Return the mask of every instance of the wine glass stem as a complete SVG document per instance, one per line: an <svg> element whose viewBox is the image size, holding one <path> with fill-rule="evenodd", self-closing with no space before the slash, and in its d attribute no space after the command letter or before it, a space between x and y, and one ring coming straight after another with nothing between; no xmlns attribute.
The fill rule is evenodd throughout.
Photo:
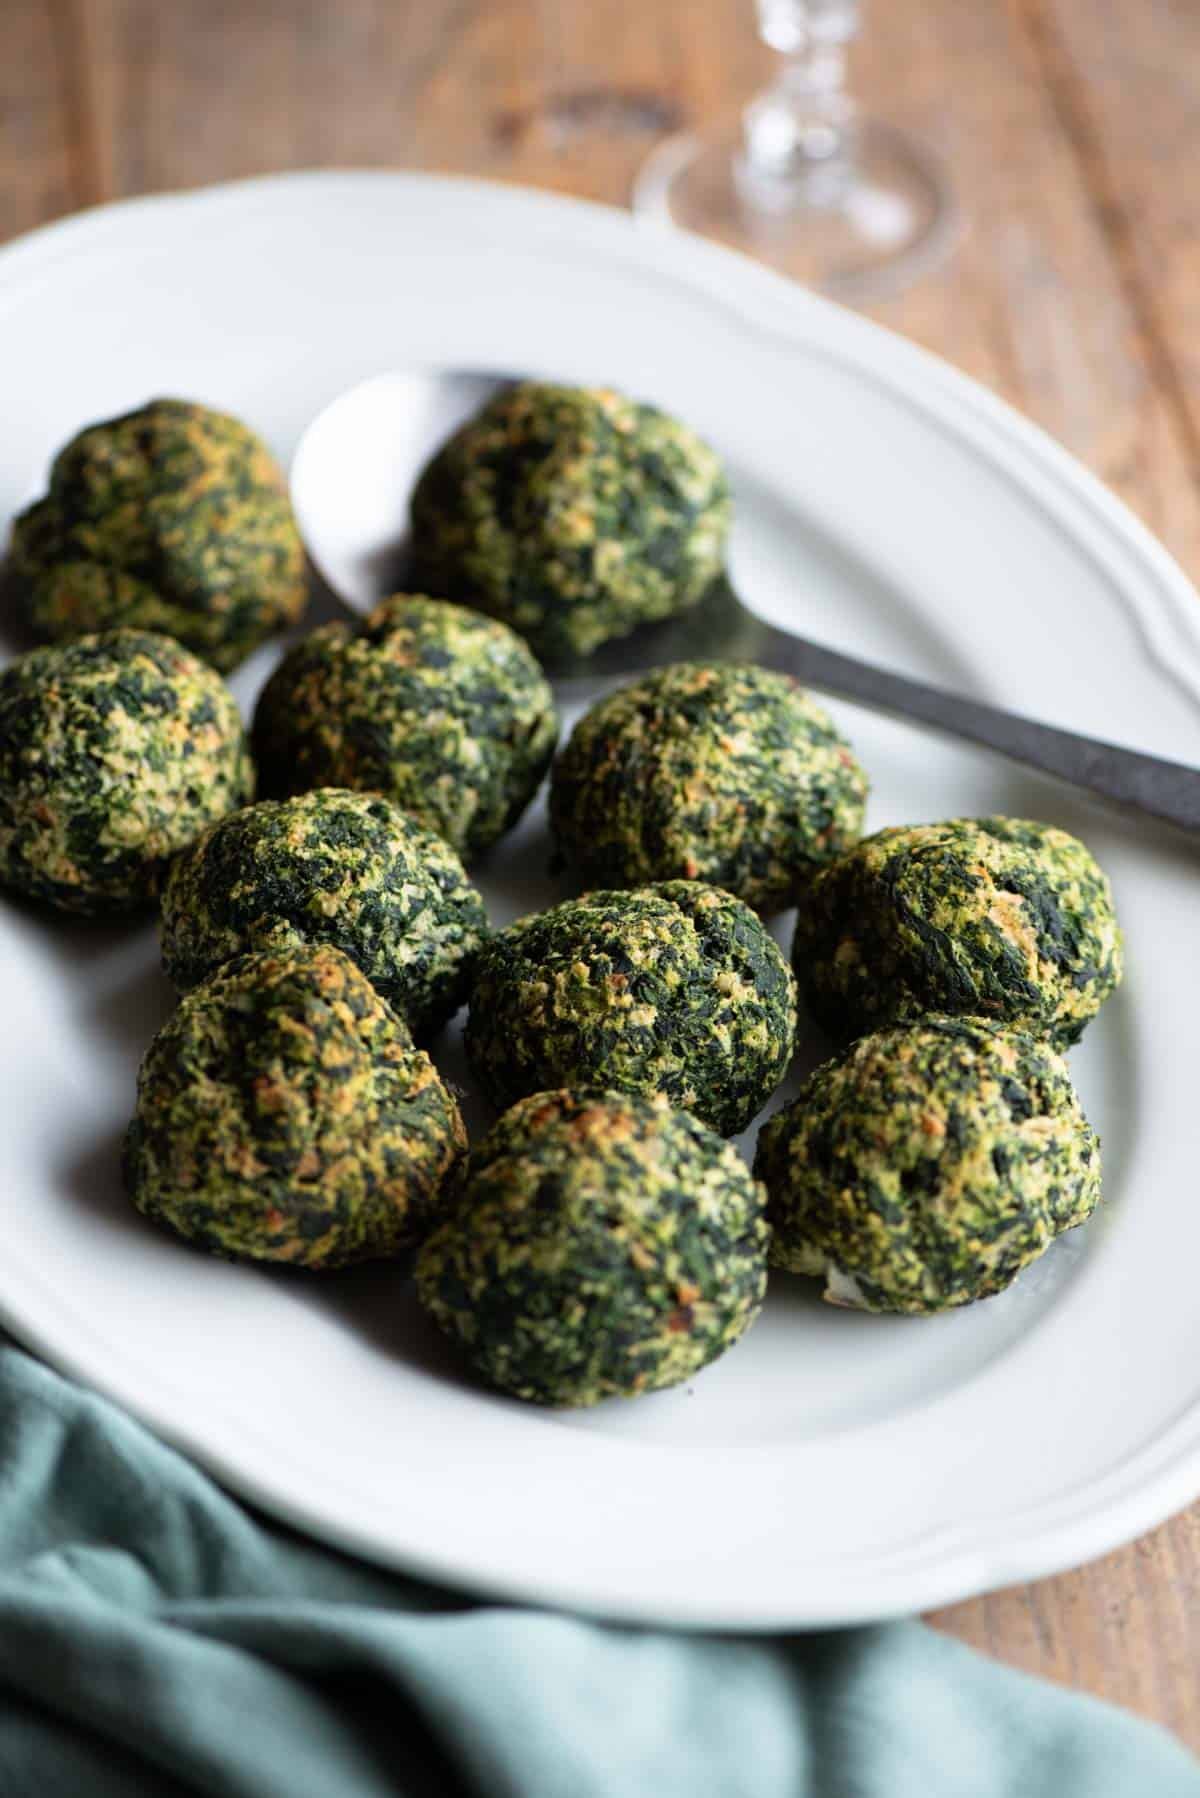
<svg viewBox="0 0 1200 1798"><path fill-rule="evenodd" d="M821 206L839 205L854 175L855 106L845 87L846 46L858 29L858 0L758 0L760 34L783 59L774 83L750 103L744 115L744 148L738 173L744 201L766 213L777 212L805 204Z"/></svg>

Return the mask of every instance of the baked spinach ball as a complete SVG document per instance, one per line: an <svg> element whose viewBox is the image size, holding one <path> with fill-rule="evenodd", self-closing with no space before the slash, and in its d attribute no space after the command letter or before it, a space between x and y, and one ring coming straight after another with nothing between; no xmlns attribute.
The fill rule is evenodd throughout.
<svg viewBox="0 0 1200 1798"><path fill-rule="evenodd" d="M281 471L263 441L238 419L191 402L161 398L131 413L90 426L63 447L52 466L48 494L16 519L10 550L10 568L18 601L36 634L59 641L122 625L172 635L221 670L231 670L266 637L299 618L307 601L304 556Z"/></svg>
<svg viewBox="0 0 1200 1798"><path fill-rule="evenodd" d="M414 586L473 605L519 630L545 660L584 655L645 622L666 618L695 604L720 570L732 510L728 486L719 456L687 427L658 410L605 388L581 388L527 381L501 391L437 453L419 480L411 502Z"/></svg>
<svg viewBox="0 0 1200 1798"><path fill-rule="evenodd" d="M490 939L481 953L467 1019L466 1048L474 1070L494 1103L501 1108L530 1093L555 1088L608 1088L633 1094L661 1094L726 1136L744 1130L782 1080L792 1053L796 1024L795 985L784 958L756 915L736 897L698 882L674 881L631 891L598 891L518 921Z"/></svg>
<svg viewBox="0 0 1200 1798"><path fill-rule="evenodd" d="M136 1111L125 1140L124 1171L127 1190L138 1210L213 1254L319 1269L398 1254L418 1241L436 1217L443 1184L466 1147L458 1106L425 1054L415 1049L405 1024L348 957L328 944L241 956L187 995L152 1043L139 1073Z"/></svg>
<svg viewBox="0 0 1200 1798"><path fill-rule="evenodd" d="M279 797L323 785L382 792L469 858L485 850L515 823L540 785L556 745L559 724L550 686L525 643L503 625L465 608L421 596L397 595L383 601L358 628L336 622L314 631L287 655L262 691L252 731L264 790Z"/></svg>
<svg viewBox="0 0 1200 1798"><path fill-rule="evenodd" d="M1086 1220L1100 1198L1100 1146L1080 1107L1063 1058L1045 1041L979 1018L931 1016L920 1022L873 1033L815 1071L794 1102L763 1125L754 1170L767 1189L773 1265L825 1280L824 1297L832 1303L879 1311L928 1314L1000 1292L1061 1233Z"/></svg>
<svg viewBox="0 0 1200 1798"><path fill-rule="evenodd" d="M886 829L866 839L816 877L798 915L794 947L794 967L811 1010L834 1036L844 1038L933 1011L988 1016L1044 1036L1061 1048L1074 1043L1122 977L1122 941L1108 881L1085 846L1063 830L1035 822L993 817Z"/></svg>
<svg viewBox="0 0 1200 1798"><path fill-rule="evenodd" d="M285 949L303 943L331 943L349 956L420 1037L440 1026L465 1001L473 959L488 928L483 902L450 846L382 797L347 790L320 789L282 801L259 801L212 826L174 864L162 898L162 940L165 971L182 992L190 989L236 955L257 949Z"/></svg>
<svg viewBox="0 0 1200 1798"><path fill-rule="evenodd" d="M0 883L30 898L68 912L96 916L135 910L157 897L170 860L207 826L252 796L253 772L235 700L214 670L168 637L132 630L116 630L34 650L0 671Z"/></svg>
<svg viewBox="0 0 1200 1798"><path fill-rule="evenodd" d="M489 1383L520 1398L552 1406L586 1406L610 1397L633 1396L686 1381L736 1342L758 1315L766 1285L765 1197L738 1153L689 1114L668 1109L666 1102L611 1092L554 1091L528 1097L510 1109L472 1153L454 1204L423 1246L416 1265L418 1296L427 1311Z"/></svg>
<svg viewBox="0 0 1200 1798"><path fill-rule="evenodd" d="M552 768L549 817L563 861L595 884L631 886L672 878L700 879L731 891L762 913L793 904L814 870L853 845L860 836L868 785L866 776L828 714L791 677L746 664L696 661L664 667L598 701L581 719Z"/></svg>

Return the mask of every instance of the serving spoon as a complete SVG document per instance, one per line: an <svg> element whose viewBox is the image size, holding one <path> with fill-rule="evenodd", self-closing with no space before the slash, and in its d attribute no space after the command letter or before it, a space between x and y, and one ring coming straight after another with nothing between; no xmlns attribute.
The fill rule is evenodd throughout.
<svg viewBox="0 0 1200 1798"><path fill-rule="evenodd" d="M1094 794L1190 831L1200 831L1200 769L1067 731L893 672L811 641L758 618L722 578L696 608L608 643L584 661L556 665L549 671L558 678L605 679L687 659L744 659L792 676L804 684L974 743ZM403 590L407 543L407 502L420 471L439 445L514 376L425 366L381 374L340 394L310 423L298 447L291 469L292 504L313 565L334 594L354 610L366 611L388 593Z"/></svg>

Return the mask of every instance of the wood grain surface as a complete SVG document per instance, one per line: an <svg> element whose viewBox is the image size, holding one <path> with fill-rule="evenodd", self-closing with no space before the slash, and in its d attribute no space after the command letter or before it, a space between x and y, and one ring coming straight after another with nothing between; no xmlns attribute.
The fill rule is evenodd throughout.
<svg viewBox="0 0 1200 1798"><path fill-rule="evenodd" d="M635 168L661 132L740 103L765 76L771 59L755 42L750 0L299 0L4 0L0 8L0 237L95 201L289 167L374 164L462 171L624 203ZM875 4L853 62L854 84L870 108L919 130L950 163L970 226L952 263L875 315L963 367L1045 426L1115 488L1200 578L1200 12L1189 0L890 0ZM1123 1703L1166 1724L1200 1750L1200 1508L1096 1565L939 1611L935 1625L1010 1663Z"/></svg>

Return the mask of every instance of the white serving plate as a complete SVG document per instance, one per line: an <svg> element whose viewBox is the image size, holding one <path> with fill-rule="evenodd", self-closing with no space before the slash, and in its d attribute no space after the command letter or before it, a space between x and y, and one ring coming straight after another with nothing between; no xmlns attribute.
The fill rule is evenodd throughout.
<svg viewBox="0 0 1200 1798"><path fill-rule="evenodd" d="M1105 1207L1001 1297L944 1319L891 1321L823 1308L807 1283L775 1278L765 1315L743 1344L685 1389L587 1413L547 1414L480 1392L460 1376L391 1269L308 1280L211 1263L143 1225L120 1198L115 1159L141 1049L171 1006L150 926L90 928L0 907L4 1002L0 1316L54 1363L116 1397L246 1496L292 1523L385 1563L463 1585L630 1618L749 1628L840 1623L915 1609L1082 1561L1147 1528L1200 1493L1200 1211L1195 1192L1195 1021L1200 1015L1196 848L967 749L837 705L874 779L871 825L988 811L1040 816L1083 833L1112 874L1129 941L1128 981L1072 1060L1106 1150ZM0 346L6 418L0 445L0 511L6 519L40 482L53 449L82 424L166 391L229 407L260 427L286 459L308 420L344 386L400 363L518 369L619 385L685 415L728 456L739 501L732 571L755 609L830 642L1062 724L1188 760L1200 756L1200 603L1179 570L1122 507L1047 438L940 362L717 248L640 229L622 214L533 193L424 176L309 174L111 207L39 232L0 253ZM498 922L554 898L541 809L479 874ZM234 682L248 703L279 651L263 650ZM459 1042L450 1036L439 1059L461 1079Z"/></svg>

